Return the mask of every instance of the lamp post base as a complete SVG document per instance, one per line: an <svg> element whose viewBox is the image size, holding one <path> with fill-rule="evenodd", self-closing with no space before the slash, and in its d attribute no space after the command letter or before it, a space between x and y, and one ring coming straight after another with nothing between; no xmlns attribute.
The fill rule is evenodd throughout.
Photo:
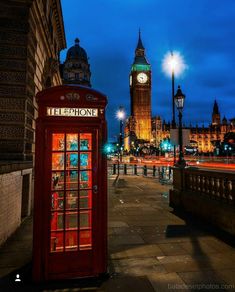
<svg viewBox="0 0 235 292"><path fill-rule="evenodd" d="M187 165L185 160L183 158L182 160L178 160L174 165L176 167L181 168L185 168L186 166Z"/></svg>

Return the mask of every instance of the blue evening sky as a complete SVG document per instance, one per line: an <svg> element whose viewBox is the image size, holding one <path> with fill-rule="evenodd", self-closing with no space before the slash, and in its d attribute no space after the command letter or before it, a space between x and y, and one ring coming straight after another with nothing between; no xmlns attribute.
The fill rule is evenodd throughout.
<svg viewBox="0 0 235 292"><path fill-rule="evenodd" d="M138 31L141 27L142 40L146 50L146 56L152 67L152 116L159 115L167 121L171 119L171 80L162 70L162 61L165 54L169 51L179 51L183 56L188 67L184 74L176 79L175 86L180 84L186 96L185 108L183 118L186 123L199 124L203 123L207 124L211 122L212 109L215 97L218 103L222 119L224 115L228 118L235 118L235 0L128 0L62 0L62 6L67 44L68 48L72 46L76 37L80 38L80 44L86 51L89 57L92 75L91 83L93 88L104 92L109 98L107 113L109 132L109 138L114 139L118 132L118 122L115 117L115 113L120 105L124 106L128 114L130 110L129 79L129 73L133 60L138 38ZM61 61L65 60L66 50L61 53Z"/></svg>

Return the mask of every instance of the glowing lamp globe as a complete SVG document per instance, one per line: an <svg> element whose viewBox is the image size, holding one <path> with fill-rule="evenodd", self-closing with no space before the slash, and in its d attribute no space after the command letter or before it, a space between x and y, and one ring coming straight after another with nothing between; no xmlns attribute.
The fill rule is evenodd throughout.
<svg viewBox="0 0 235 292"><path fill-rule="evenodd" d="M187 67L187 66L185 63L184 59L179 52L169 52L163 57L162 68L163 72L164 72L169 76L171 76L173 72L175 76L179 76Z"/></svg>
<svg viewBox="0 0 235 292"><path fill-rule="evenodd" d="M175 104L178 110L181 111L182 111L184 106L185 96L182 92L180 86L178 86L177 92L175 96L174 97Z"/></svg>
<svg viewBox="0 0 235 292"><path fill-rule="evenodd" d="M124 120L125 116L125 112L123 110L119 110L117 113L117 115L116 115L119 120Z"/></svg>

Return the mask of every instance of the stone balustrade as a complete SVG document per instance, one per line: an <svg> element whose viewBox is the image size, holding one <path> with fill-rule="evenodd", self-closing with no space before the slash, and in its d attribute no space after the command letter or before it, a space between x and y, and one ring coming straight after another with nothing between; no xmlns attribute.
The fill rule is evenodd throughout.
<svg viewBox="0 0 235 292"><path fill-rule="evenodd" d="M199 193L207 196L212 199L223 201L229 204L235 204L235 173L213 171L201 170L200 171L196 170L189 169L185 169L184 173L185 177L185 182L184 189L187 191L191 191Z"/></svg>
<svg viewBox="0 0 235 292"><path fill-rule="evenodd" d="M170 206L176 209L180 209L190 213L200 218L210 222L220 228L234 235L235 235L235 171L226 171L220 170L216 171L196 168L175 168L173 170L173 190L170 191Z"/></svg>

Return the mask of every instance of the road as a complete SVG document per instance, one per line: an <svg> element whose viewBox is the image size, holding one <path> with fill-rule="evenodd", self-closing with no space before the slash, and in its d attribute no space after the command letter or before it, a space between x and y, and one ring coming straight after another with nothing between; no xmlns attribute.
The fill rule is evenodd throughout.
<svg viewBox="0 0 235 292"><path fill-rule="evenodd" d="M234 171L235 173L235 163L225 163L221 161L214 161L212 157L210 160L209 156L206 160L204 159L198 160L190 158L186 157L186 161L188 166L194 166L196 167L210 169L215 170L219 170ZM152 165L159 166L173 166L174 164L173 159L171 158L165 158L161 157L160 159L155 157L149 158L151 157L145 158L135 158L135 160L131 162L129 162L129 157L123 157L122 160L122 164L126 164L133 165L135 164L141 166L147 165L148 166L154 166ZM110 159L109 164L118 163L118 161L116 160L111 160Z"/></svg>

